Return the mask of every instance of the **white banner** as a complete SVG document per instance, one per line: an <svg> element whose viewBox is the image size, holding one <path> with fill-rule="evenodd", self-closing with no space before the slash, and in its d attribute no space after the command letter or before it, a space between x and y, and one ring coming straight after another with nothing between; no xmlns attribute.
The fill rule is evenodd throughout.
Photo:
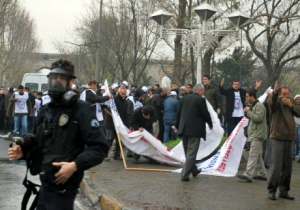
<svg viewBox="0 0 300 210"><path fill-rule="evenodd" d="M112 115L116 131L126 148L137 154L151 158L159 162L175 166L182 165L185 161L185 156L182 143L178 144L176 147L169 151L167 147L147 131L145 129L143 132L139 131L130 132L128 128L123 123L116 109L113 98L110 102L110 106L112 111ZM197 165L197 167L202 169L202 174L221 176L235 176L237 172L243 150L246 140L244 133L244 127L246 127L248 123L247 117L243 119L237 126L229 137L217 153L207 160ZM221 143L224 132L219 120L217 114L213 109L211 105L207 101L208 110L211 116L213 123L213 129L206 128L207 137L205 142L202 138L197 156L197 160L200 160L212 154ZM105 85L107 92L109 89L106 81ZM180 173L181 169L177 170L173 170Z"/></svg>
<svg viewBox="0 0 300 210"><path fill-rule="evenodd" d="M235 176L237 173L243 151L244 146L247 140L244 134L244 129L248 124L248 118L243 118L233 131L229 137L225 142L219 151L212 157L208 160L204 162L197 165L198 168L202 170L201 174L220 176L227 176L225 177Z"/></svg>

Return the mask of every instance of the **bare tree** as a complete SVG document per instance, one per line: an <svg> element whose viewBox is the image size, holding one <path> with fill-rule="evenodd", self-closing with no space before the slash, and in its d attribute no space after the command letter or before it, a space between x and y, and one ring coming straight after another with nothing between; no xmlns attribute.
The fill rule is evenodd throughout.
<svg viewBox="0 0 300 210"><path fill-rule="evenodd" d="M247 40L253 52L260 60L264 66L268 76L268 84L272 84L277 80L278 80L283 71L284 67L288 64L296 60L300 59L299 47L300 39L300 35L297 31L299 26L299 21L297 20L300 16L299 9L300 11L300 0L252 0L251 3L250 13L253 23L244 28Z"/></svg>
<svg viewBox="0 0 300 210"><path fill-rule="evenodd" d="M90 68L94 68L96 55L96 49L100 47L101 78L120 81L121 80L127 80L133 83L138 84L145 82L148 78L145 71L150 60L158 40L158 38L154 33L156 29L148 19L150 10L148 8L148 1L144 0L120 0L117 5L114 1L109 3L105 2L104 7L101 28L100 40L97 40L97 24L99 20L95 7L91 8L89 15L85 16L81 24L78 28L79 37L80 37L87 50L86 53L89 54L90 62L89 64Z"/></svg>
<svg viewBox="0 0 300 210"><path fill-rule="evenodd" d="M0 83L3 85L8 84L15 84L19 82L24 72L29 71L32 65L30 61L33 55L34 50L38 47L38 42L35 36L35 33L33 21L25 10L21 8L17 0L11 1L4 0L0 0L0 6L1 4L0 13L1 20L0 27L1 36L0 49Z"/></svg>

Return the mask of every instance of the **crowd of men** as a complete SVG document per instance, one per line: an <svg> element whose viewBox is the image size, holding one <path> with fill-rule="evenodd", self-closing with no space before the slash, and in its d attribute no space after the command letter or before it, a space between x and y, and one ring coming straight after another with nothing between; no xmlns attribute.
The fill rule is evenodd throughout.
<svg viewBox="0 0 300 210"><path fill-rule="evenodd" d="M188 84L180 87L162 88L157 84L152 87L143 86L139 88L125 81L113 84L110 89L111 95L105 93L105 88L96 81L90 81L87 88L78 88L75 92L79 95L81 100L87 103L96 120L91 122L92 127L99 127L108 144L111 145L117 139L110 109L106 102L113 97L119 114L124 124L131 130L141 130L146 129L164 143L179 137L183 139L184 150L186 154L186 162L183 168L181 180L188 181L191 173L195 178L200 172L196 166L196 157L200 142L200 138L206 139L206 125L213 130L212 122L205 99L209 102L218 115L227 135L231 134L233 130L243 117L247 117L250 123L245 132L250 143L249 156L245 172L237 177L247 182L251 182L255 179L268 180L269 199L277 200L276 193L279 188L279 197L291 200L295 199L288 194L290 187L293 159L300 160L300 94L293 97L289 88L275 84L274 91L269 93L267 100L263 103L259 102L257 96L262 82L257 80L253 88L243 89L239 80L232 81L230 88L225 88L223 79L217 87L208 75L204 75L201 84L194 85ZM12 131L12 135L23 135L31 131L36 119L38 111L44 105L42 93L32 92L20 85L17 90L0 88L0 131ZM116 160L120 160L120 148L117 143L112 157ZM128 151L127 155L138 159L138 156Z"/></svg>
<svg viewBox="0 0 300 210"><path fill-rule="evenodd" d="M33 125L34 125L34 121L42 104L42 92L31 92L29 88L19 85L18 88L11 88L7 89L3 88L0 88L0 133L3 134L9 132L9 134L19 135L22 136L32 131Z"/></svg>

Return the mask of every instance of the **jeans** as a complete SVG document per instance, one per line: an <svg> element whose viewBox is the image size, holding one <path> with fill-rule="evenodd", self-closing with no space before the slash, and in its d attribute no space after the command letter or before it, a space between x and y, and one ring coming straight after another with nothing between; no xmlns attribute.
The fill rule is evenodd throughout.
<svg viewBox="0 0 300 210"><path fill-rule="evenodd" d="M164 143L168 142L171 138L172 128L170 128L174 125L174 121L166 120L164 120L164 128L163 141Z"/></svg>
<svg viewBox="0 0 300 210"><path fill-rule="evenodd" d="M21 115L15 115L14 118L14 133L18 135L22 136L26 134L27 134L28 130L28 116L27 114L23 114Z"/></svg>
<svg viewBox="0 0 300 210"><path fill-rule="evenodd" d="M228 136L229 136L237 125L241 120L243 117L232 117L228 119L227 120L227 132Z"/></svg>

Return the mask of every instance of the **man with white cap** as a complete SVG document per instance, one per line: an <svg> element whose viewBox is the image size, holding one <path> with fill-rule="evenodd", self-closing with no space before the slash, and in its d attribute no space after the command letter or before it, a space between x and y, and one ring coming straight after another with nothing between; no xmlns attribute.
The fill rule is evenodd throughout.
<svg viewBox="0 0 300 210"><path fill-rule="evenodd" d="M133 106L132 102L128 99L127 95L128 85L127 85L122 82L119 87L116 95L114 98L114 102L115 100L116 107L121 119L126 127L130 127L130 120L132 116L133 112ZM120 158L120 148L118 144L117 143L116 149L114 154L114 158L115 160L119 160Z"/></svg>
<svg viewBox="0 0 300 210"><path fill-rule="evenodd" d="M172 126L174 126L176 122L176 118L179 105L179 102L177 98L177 93L176 91L172 91L168 94L170 95L165 99L164 104L164 114L163 118L164 124L164 131L163 140L165 143L169 141L171 137L171 130Z"/></svg>

